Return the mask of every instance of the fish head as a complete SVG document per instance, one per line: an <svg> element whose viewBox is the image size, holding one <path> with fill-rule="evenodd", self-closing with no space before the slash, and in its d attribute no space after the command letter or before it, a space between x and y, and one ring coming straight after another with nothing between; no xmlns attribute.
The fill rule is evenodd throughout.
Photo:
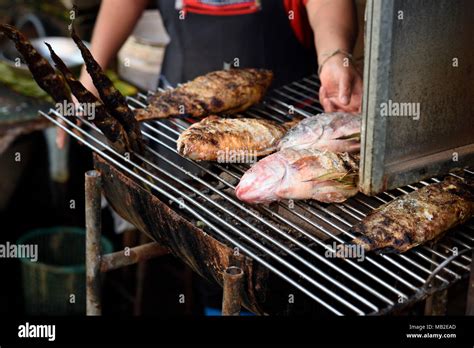
<svg viewBox="0 0 474 348"><path fill-rule="evenodd" d="M323 136L324 130L324 126L315 126L316 123L321 123L316 118L311 117L301 121L298 125L291 129L280 141L278 145L278 150L290 149L297 150L310 148L312 144L316 142Z"/></svg>
<svg viewBox="0 0 474 348"><path fill-rule="evenodd" d="M275 153L261 160L252 166L242 177L235 191L238 199L250 203L267 203L278 199L277 192L279 186L286 174L288 164L285 158L279 153Z"/></svg>

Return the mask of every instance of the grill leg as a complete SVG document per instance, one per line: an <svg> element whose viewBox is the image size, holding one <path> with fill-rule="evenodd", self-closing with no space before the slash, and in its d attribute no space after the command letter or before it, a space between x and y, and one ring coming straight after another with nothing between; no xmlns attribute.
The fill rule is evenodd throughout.
<svg viewBox="0 0 474 348"><path fill-rule="evenodd" d="M427 316L442 316L446 315L447 309L448 290L446 289L434 293L426 299L425 303L425 307L424 314ZM432 258L433 261L437 261L435 255L433 255ZM434 265L432 265L431 270L434 271ZM435 245L435 250L439 251L437 247ZM436 279L432 281L437 281Z"/></svg>
<svg viewBox="0 0 474 348"><path fill-rule="evenodd" d="M241 306L241 292L243 284L244 274L241 268L233 266L226 268L224 275L223 297L222 314L224 316L237 316L240 314Z"/></svg>
<svg viewBox="0 0 474 348"><path fill-rule="evenodd" d="M93 170L86 172L85 177L86 235L86 313L90 316L96 316L101 315L101 279L100 275L101 251L101 246L100 242L101 238L101 177L99 172Z"/></svg>
<svg viewBox="0 0 474 348"><path fill-rule="evenodd" d="M137 267L136 276L136 283L135 298L134 307L133 311L135 316L141 316L142 314L143 297L144 287L144 283L146 272L147 264L146 260L138 263ZM139 244L142 245L146 243L147 239L144 234L140 233Z"/></svg>
<svg viewBox="0 0 474 348"><path fill-rule="evenodd" d="M468 285L467 305L466 306L466 315L474 316L474 252L473 250L471 264L470 277Z"/></svg>
<svg viewBox="0 0 474 348"><path fill-rule="evenodd" d="M447 307L447 300L448 290L446 289L435 293L426 299L425 306L425 315L430 316L442 316L446 315Z"/></svg>

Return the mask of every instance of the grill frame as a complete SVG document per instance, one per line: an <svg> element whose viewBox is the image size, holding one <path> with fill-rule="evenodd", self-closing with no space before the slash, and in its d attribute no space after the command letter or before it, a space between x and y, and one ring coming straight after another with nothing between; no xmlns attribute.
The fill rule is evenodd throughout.
<svg viewBox="0 0 474 348"><path fill-rule="evenodd" d="M79 129L85 139L81 139L68 129L69 134L85 144L116 168L137 182L152 188L156 194L169 200L168 205L181 217L188 220L193 217L207 225L206 232L232 249L238 247L240 252L282 278L331 313L338 315L352 314L361 315L385 314L420 300L433 293L448 287L468 274L472 261L469 253L474 247L474 229L472 220L450 233L432 248L428 246L421 246L402 254L369 254L363 262L347 259L328 259L324 252L333 248L330 243L347 243L351 238L349 228L371 210L399 195L404 194L439 180L435 178L370 197L360 194L344 203L327 205L314 202L295 202L296 209L291 209L282 202L276 204L279 210L269 207L254 208L230 196L224 188L232 189L234 185L217 174L224 172L230 177L238 178L246 169L245 165L231 165L213 164L209 166L183 159L188 164L206 177L198 176L150 147L147 158L135 154L145 165L141 166L118 154L103 141L96 127L86 120L80 119L88 131L81 129L68 119L51 109L50 114L39 112L61 128L67 128L55 119L59 118L71 128ZM306 117L322 111L317 98L318 82L316 76L311 76L271 92L263 102L244 113L248 116L269 118L280 122L289 121L294 113ZM189 124L186 119L168 119L143 123L142 130L144 137L166 153L176 155L175 139ZM158 167L150 158L165 162L193 181L181 180L168 171ZM217 215L209 206L213 206L218 211L231 216L253 234L249 235ZM135 98L128 98L131 108L144 107L148 96L140 94ZM329 242L316 237L301 227L301 221L329 237ZM237 209L230 210L213 201L209 192L220 197ZM258 221L263 225L254 226L236 215L237 210ZM298 238L282 229L280 223L291 229ZM298 223L283 216L283 211L295 217ZM221 184L220 188L207 180L211 178ZM474 175L472 171L466 170L464 175ZM196 197L203 199L202 204Z"/></svg>

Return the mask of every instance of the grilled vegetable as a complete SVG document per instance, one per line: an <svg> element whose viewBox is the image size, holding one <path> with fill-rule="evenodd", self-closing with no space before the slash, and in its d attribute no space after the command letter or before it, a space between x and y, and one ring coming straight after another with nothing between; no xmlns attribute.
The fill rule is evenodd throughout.
<svg viewBox="0 0 474 348"><path fill-rule="evenodd" d="M463 180L450 176L441 182L427 186L403 196L383 205L366 216L363 221L354 226L351 231L359 236L352 242L363 246L365 250L385 249L383 251L393 251L404 252L416 246L441 237L447 230L465 222L474 216L474 183L470 180Z"/></svg>
<svg viewBox="0 0 474 348"><path fill-rule="evenodd" d="M25 61L34 79L40 87L50 95L57 103L61 103L64 101L70 102L71 98L69 92L63 79L54 69L45 58L41 56L26 37L14 27L6 24L0 24L0 31L15 43L16 48Z"/></svg>
<svg viewBox="0 0 474 348"><path fill-rule="evenodd" d="M290 148L297 150L304 149L312 149L327 150L337 152L358 152L360 148L361 116L345 113L323 113L312 117L306 118L293 128L283 137L278 145L279 150Z"/></svg>
<svg viewBox="0 0 474 348"><path fill-rule="evenodd" d="M358 157L345 153L336 153L314 149L306 150L299 150L287 149L275 153L261 160L245 173L236 189L236 194L239 199L251 203L266 203L283 199L313 199L328 203L344 201L357 193L358 173Z"/></svg>
<svg viewBox="0 0 474 348"><path fill-rule="evenodd" d="M100 100L84 87L81 82L77 80L65 64L48 43L46 43L56 67L62 74L74 95L80 103L84 103L94 105L94 115L84 115L90 117L91 121L102 131L107 139L115 149L122 153L129 149L129 141L126 133L118 121L111 117L107 110Z"/></svg>
<svg viewBox="0 0 474 348"><path fill-rule="evenodd" d="M94 84L97 89L102 100L110 115L118 120L126 132L130 140L132 149L138 153L144 153L144 146L139 124L135 119L132 111L128 106L125 98L114 86L110 79L108 78L81 39L77 36L73 29L71 36L80 50L85 63L87 70L91 77Z"/></svg>
<svg viewBox="0 0 474 348"><path fill-rule="evenodd" d="M239 160L246 158L256 158L258 156L267 155L276 150L276 142L298 121L279 124L273 121L261 119L245 118L228 119L215 116L209 116L201 121L192 125L181 134L177 142L177 148L179 153L194 160L198 160L226 162L231 162L232 158Z"/></svg>
<svg viewBox="0 0 474 348"><path fill-rule="evenodd" d="M178 116L184 116L203 117L215 114L234 114L245 110L262 99L273 78L272 71L258 69L232 69L212 72L180 86L175 89L156 94L149 98L148 108L136 110L136 118L140 121Z"/></svg>

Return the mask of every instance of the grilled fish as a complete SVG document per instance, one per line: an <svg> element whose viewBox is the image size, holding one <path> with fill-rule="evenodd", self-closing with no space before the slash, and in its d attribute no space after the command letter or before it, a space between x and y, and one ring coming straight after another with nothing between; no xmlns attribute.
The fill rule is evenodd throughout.
<svg viewBox="0 0 474 348"><path fill-rule="evenodd" d="M268 120L249 118L238 118L232 119L215 116L210 116L192 125L181 134L177 142L177 149L180 154L194 160L201 161L211 161L228 162L230 158L245 158L243 157L254 158L269 154L275 151L277 142L297 121L293 121L283 124Z"/></svg>
<svg viewBox="0 0 474 348"><path fill-rule="evenodd" d="M56 67L61 73L69 86L71 91L80 103L84 103L94 105L94 115L86 115L89 116L93 116L91 119L94 124L102 131L107 139L115 149L121 153L129 150L130 146L127 134L123 128L117 120L110 116L107 110L100 100L84 87L81 82L77 80L65 64L48 43L45 43L49 50Z"/></svg>
<svg viewBox="0 0 474 348"><path fill-rule="evenodd" d="M34 79L40 87L52 97L55 102L60 103L64 101L71 102L71 97L64 81L61 76L57 74L55 70L44 57L42 57L32 45L30 41L19 31L13 26L5 24L0 24L0 32L4 33L7 37L15 43L16 48L25 61Z"/></svg>
<svg viewBox="0 0 474 348"><path fill-rule="evenodd" d="M466 179L461 179L450 176L441 182L427 186L403 196L383 205L366 216L363 221L354 226L351 231L358 236L352 241L356 244L362 245L366 251L381 249L392 251L404 252L416 246L441 237L447 230L465 222L474 216L474 181Z"/></svg>
<svg viewBox="0 0 474 348"><path fill-rule="evenodd" d="M357 193L359 157L346 153L336 153L314 149L300 150L287 149L275 153L259 161L246 172L241 179L236 189L236 195L240 200L250 203L265 203L285 199L314 199L326 203L341 202Z"/></svg>
<svg viewBox="0 0 474 348"><path fill-rule="evenodd" d="M144 109L136 109L136 119L140 121L178 116L204 117L209 115L226 113L227 114L234 114L245 110L262 99L273 78L272 71L260 69L232 69L212 72L184 84L172 90L157 93L149 98L149 105Z"/></svg>
<svg viewBox="0 0 474 348"><path fill-rule="evenodd" d="M139 124L135 119L133 112L128 106L125 98L115 87L112 82L103 71L86 46L73 30L71 36L80 50L88 71L99 94L110 115L115 118L122 126L126 132L131 143L130 145L134 151L140 154L144 153L144 145Z"/></svg>
<svg viewBox="0 0 474 348"><path fill-rule="evenodd" d="M360 146L361 119L360 115L356 115L338 112L339 113L324 113L304 119L297 125L290 130L281 140L278 145L278 150L290 148L297 150L304 149L312 149L327 150L335 152L360 152Z"/></svg>

